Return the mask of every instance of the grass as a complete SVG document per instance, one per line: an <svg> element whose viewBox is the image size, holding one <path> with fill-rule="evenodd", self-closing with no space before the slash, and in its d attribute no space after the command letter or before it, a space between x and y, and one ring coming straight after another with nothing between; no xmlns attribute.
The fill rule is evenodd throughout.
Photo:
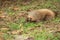
<svg viewBox="0 0 60 40"><path fill-rule="evenodd" d="M25 19L24 18L18 19L15 23L13 22L9 22L8 27L9 25L10 30L17 30L21 29L21 27L23 27L22 30L23 28L23 33L22 35L24 35L24 34L27 35L29 34L29 36L33 36L34 38L34 40L60 40L60 37L59 39L60 35L59 36L60 33L57 34L59 35L55 36L53 32L49 32L51 31L49 27L49 31L46 27L46 25L44 25L44 22L35 23L31 22L24 23L25 21ZM58 10L60 9L56 6L58 5L54 5L55 3L53 2L60 2L59 0L46 0L48 1L41 0L42 2L40 4L40 0L35 1L37 0L32 0L30 4L26 5L19 5L18 3L18 7L21 9L19 11L15 11L8 8L10 7L7 7L3 10L9 14L7 15L12 15L12 16L19 12L20 11L26 11L30 9L35 10L35 9L48 8L54 10ZM4 32L6 33L2 36L6 39L4 40L14 40L12 38L12 34L7 34L7 32ZM60 18L58 16L57 18L51 21L51 22L59 24L60 22ZM50 24L49 26L51 26ZM52 29L54 29L53 27ZM27 32L28 34L26 34ZM35 6L35 4L36 4L36 5ZM46 21L46 23L47 23L47 22ZM30 30L30 28L31 28L31 29ZM9 32L9 31L8 30L8 32Z"/></svg>

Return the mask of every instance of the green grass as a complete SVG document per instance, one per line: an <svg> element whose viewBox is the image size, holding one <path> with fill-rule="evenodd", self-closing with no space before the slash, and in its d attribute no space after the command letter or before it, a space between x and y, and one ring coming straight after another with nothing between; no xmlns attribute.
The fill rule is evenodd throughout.
<svg viewBox="0 0 60 40"><path fill-rule="evenodd" d="M4 33L6 34L3 34L4 40L13 40L13 35L8 34Z"/></svg>

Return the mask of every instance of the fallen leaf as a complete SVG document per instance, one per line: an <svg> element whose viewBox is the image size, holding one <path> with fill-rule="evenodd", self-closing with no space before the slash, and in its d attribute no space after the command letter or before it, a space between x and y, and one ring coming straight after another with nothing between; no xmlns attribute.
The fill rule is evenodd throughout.
<svg viewBox="0 0 60 40"><path fill-rule="evenodd" d="M10 33L15 34L22 34L24 32L20 30L15 30Z"/></svg>
<svg viewBox="0 0 60 40"><path fill-rule="evenodd" d="M3 37L0 37L0 40L4 40Z"/></svg>

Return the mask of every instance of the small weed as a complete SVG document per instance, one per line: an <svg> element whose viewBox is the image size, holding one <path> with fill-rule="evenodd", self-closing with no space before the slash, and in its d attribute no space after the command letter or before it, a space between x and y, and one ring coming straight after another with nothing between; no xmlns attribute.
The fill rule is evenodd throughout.
<svg viewBox="0 0 60 40"><path fill-rule="evenodd" d="M5 33L4 35L3 33L4 40L13 40L13 35L10 35Z"/></svg>
<svg viewBox="0 0 60 40"><path fill-rule="evenodd" d="M16 30L20 29L20 25L15 23L10 23L8 24L10 29L12 30Z"/></svg>

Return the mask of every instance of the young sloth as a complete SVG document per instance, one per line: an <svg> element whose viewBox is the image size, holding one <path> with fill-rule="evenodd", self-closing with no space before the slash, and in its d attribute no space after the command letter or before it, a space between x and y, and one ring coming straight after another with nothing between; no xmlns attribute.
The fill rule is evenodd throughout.
<svg viewBox="0 0 60 40"><path fill-rule="evenodd" d="M38 10L34 10L30 12L28 12L27 21L31 21L34 22L32 21L38 22L43 20L47 20L47 21L51 20L55 17L55 13L51 10L47 9L40 9Z"/></svg>

